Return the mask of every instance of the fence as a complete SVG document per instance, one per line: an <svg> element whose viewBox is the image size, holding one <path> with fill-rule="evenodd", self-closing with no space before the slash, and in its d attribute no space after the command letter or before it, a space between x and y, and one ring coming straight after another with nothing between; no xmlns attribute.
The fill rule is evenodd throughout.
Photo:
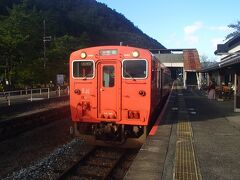
<svg viewBox="0 0 240 180"><path fill-rule="evenodd" d="M11 106L12 104L27 101L31 101L29 102L40 100L58 97L64 96L68 96L69 94L69 87L62 89L59 87L58 86L57 90L50 90L50 88L29 89L24 90L1 92L0 93L0 104L1 106L6 105Z"/></svg>

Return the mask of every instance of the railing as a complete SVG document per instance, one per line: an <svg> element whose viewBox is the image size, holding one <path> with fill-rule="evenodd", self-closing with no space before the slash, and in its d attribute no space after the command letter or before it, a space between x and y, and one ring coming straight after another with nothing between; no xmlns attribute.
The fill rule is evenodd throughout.
<svg viewBox="0 0 240 180"><path fill-rule="evenodd" d="M52 90L49 88L30 89L13 91L1 92L0 93L0 105L6 105L11 106L11 104L16 103L27 101L33 102L32 101L47 99L64 96L68 96L69 94L69 87L62 89L60 88L62 87L58 87L57 90Z"/></svg>

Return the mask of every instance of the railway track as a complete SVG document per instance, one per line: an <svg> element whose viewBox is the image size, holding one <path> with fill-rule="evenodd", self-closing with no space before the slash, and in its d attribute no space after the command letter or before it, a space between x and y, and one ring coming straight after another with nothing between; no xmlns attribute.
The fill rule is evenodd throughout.
<svg viewBox="0 0 240 180"><path fill-rule="evenodd" d="M80 159L73 164L70 168L66 169L57 179L61 180L64 179L107 179L113 176L113 172L115 173L118 171L116 170L119 166L123 166L120 168L122 168L121 172L126 171L129 167L131 163L135 156L130 153L131 154L129 154L127 149L120 149L105 147L94 147ZM130 161L130 163L126 163L126 161ZM127 168L123 163L127 164ZM123 176L122 174L119 176Z"/></svg>
<svg viewBox="0 0 240 180"><path fill-rule="evenodd" d="M85 144L81 139L75 138L70 142L56 149L50 154L42 159L35 162L27 167L8 175L5 179L122 179L131 165L138 152L138 149L125 149L119 148L94 146Z"/></svg>

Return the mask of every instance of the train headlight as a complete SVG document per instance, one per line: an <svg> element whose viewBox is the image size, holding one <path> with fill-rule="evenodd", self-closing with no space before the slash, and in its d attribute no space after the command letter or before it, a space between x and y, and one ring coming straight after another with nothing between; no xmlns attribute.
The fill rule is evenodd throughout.
<svg viewBox="0 0 240 180"><path fill-rule="evenodd" d="M140 53L136 50L132 52L132 56L135 58L139 57Z"/></svg>
<svg viewBox="0 0 240 180"><path fill-rule="evenodd" d="M87 56L86 52L81 52L80 57L83 59L85 59Z"/></svg>

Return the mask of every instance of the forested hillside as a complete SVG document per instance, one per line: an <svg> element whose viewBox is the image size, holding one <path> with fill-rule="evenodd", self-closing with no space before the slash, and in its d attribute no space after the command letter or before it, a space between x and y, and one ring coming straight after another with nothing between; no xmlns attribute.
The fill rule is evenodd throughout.
<svg viewBox="0 0 240 180"><path fill-rule="evenodd" d="M146 35L131 22L122 15L104 5L93 0L0 0L0 80L8 80L10 84L18 88L33 84L46 84L50 81L54 82L56 78L56 74L63 74L68 75L68 60L70 52L80 48L99 45L118 45L121 41L126 45L147 48L164 48L160 43ZM43 23L45 19L45 29L46 43L46 67L43 66L44 58L43 38L44 34Z"/></svg>

